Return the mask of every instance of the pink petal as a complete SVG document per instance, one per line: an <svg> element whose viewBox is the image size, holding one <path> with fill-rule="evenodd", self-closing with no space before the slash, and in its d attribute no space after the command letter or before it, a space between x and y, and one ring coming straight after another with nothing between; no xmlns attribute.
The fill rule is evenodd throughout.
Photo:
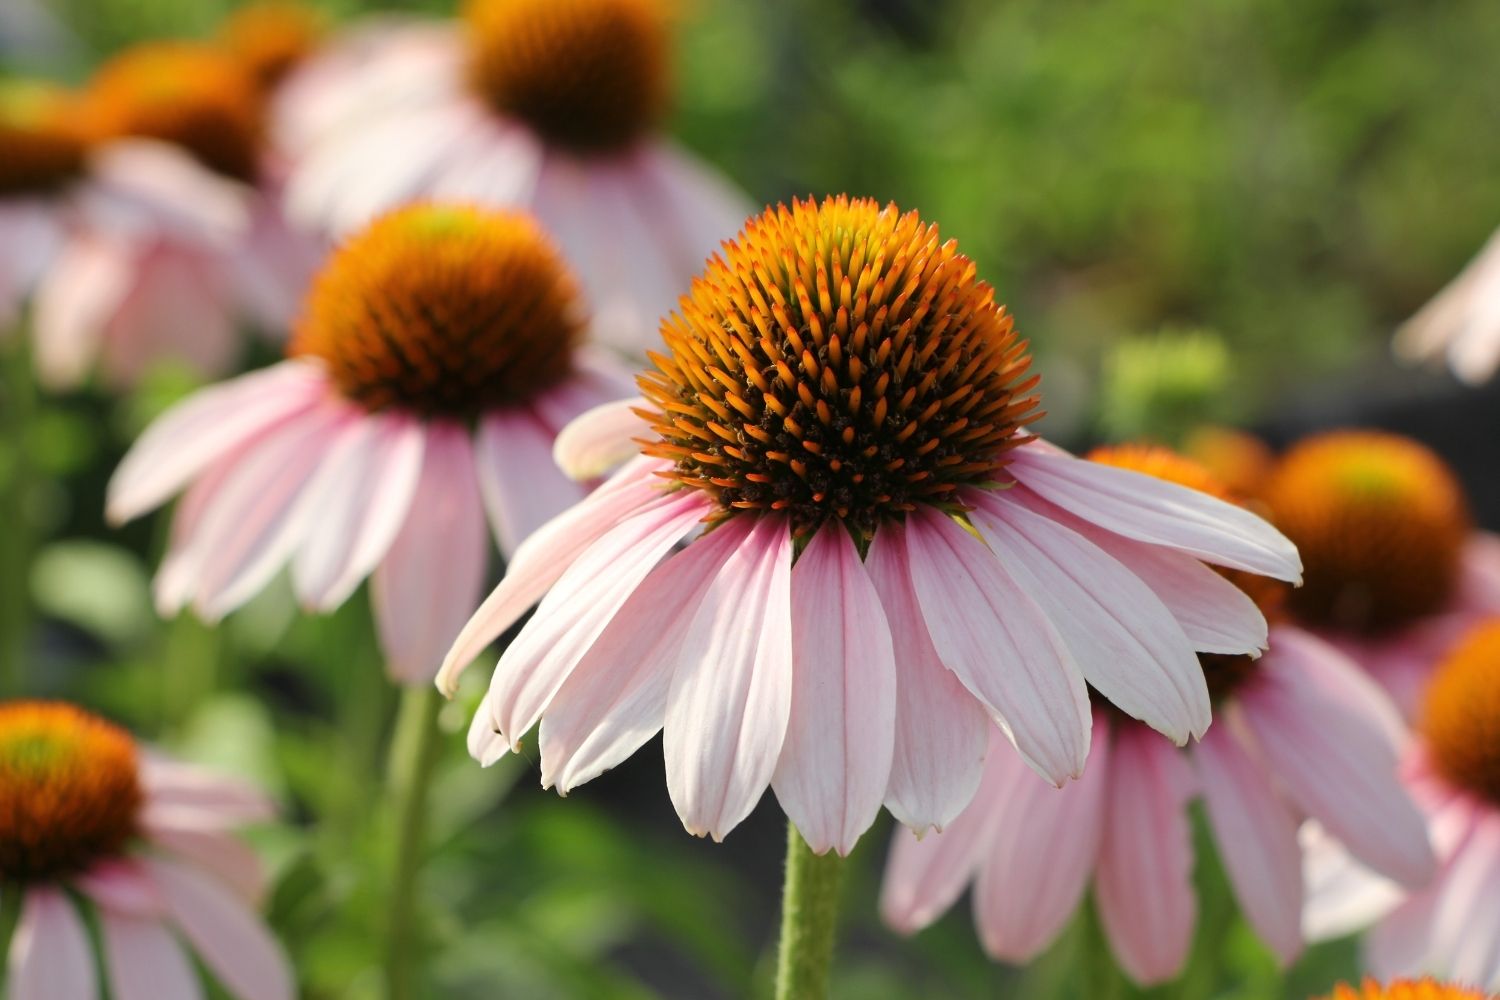
<svg viewBox="0 0 1500 1000"><path fill-rule="evenodd" d="M851 539L841 523L833 522L818 530L799 556L792 573L792 700L787 730L772 785L781 806L815 854L833 849L846 856L878 814L890 780L896 707L896 672L891 634L878 594Z"/></svg>
<svg viewBox="0 0 1500 1000"><path fill-rule="evenodd" d="M177 938L158 921L104 911L100 917L107 973L112 1000L200 1000L203 994L197 975Z"/></svg>
<svg viewBox="0 0 1500 1000"><path fill-rule="evenodd" d="M495 729L490 694L486 692L476 709L468 730L466 744L470 756L486 768L491 766L509 751L508 741Z"/></svg>
<svg viewBox="0 0 1500 1000"><path fill-rule="evenodd" d="M491 412L481 420L476 443L476 468L483 497L503 555L511 553L537 529L584 498L585 490L572 481L555 465L552 457L553 434L535 415L524 410Z"/></svg>
<svg viewBox="0 0 1500 1000"><path fill-rule="evenodd" d="M249 189L209 171L179 147L156 141L129 139L112 141L94 151L90 164L91 182L79 192L79 210L90 226L138 239L165 236L204 245L226 246L247 230Z"/></svg>
<svg viewBox="0 0 1500 1000"><path fill-rule="evenodd" d="M1440 897L1436 886L1410 897L1366 935L1362 951L1363 963L1370 973L1382 979L1391 979L1419 974L1431 968L1435 964L1431 959L1434 949L1434 913Z"/></svg>
<svg viewBox="0 0 1500 1000"><path fill-rule="evenodd" d="M578 504L558 515L521 544L510 558L505 577L465 625L447 655L438 676L438 687L451 697L463 670L492 642L533 606L593 542L637 509L654 501L660 494L653 472L662 464L645 458L630 464Z"/></svg>
<svg viewBox="0 0 1500 1000"><path fill-rule="evenodd" d="M518 749L521 738L535 725L565 680L651 570L704 515L706 501L698 491L681 491L625 520L597 540L567 570L548 593L535 614L502 655L489 686L495 727Z"/></svg>
<svg viewBox="0 0 1500 1000"><path fill-rule="evenodd" d="M1204 672L1184 632L1159 598L1129 569L1068 528L998 496L975 492L971 521L1006 560L1021 586L1039 602L1062 636L1089 684L1126 713L1147 723L1182 746L1192 736L1202 736L1212 718Z"/></svg>
<svg viewBox="0 0 1500 1000"><path fill-rule="evenodd" d="M151 859L145 862L163 897L178 929L191 943L201 959L223 985L240 1000L292 1000L294 993L291 969L282 950L258 918L235 895L214 880L187 867L160 859Z"/></svg>
<svg viewBox="0 0 1500 1000"><path fill-rule="evenodd" d="M133 917L157 917L163 913L162 902L154 884L135 861L111 860L97 865L73 879L73 886L102 909Z"/></svg>
<svg viewBox="0 0 1500 1000"><path fill-rule="evenodd" d="M309 532L293 558L293 581L300 599L313 610L328 611L341 605L388 552L409 511L421 476L426 435L421 422L405 416L371 415L353 424L329 451L308 488L306 504L318 517L317 529Z"/></svg>
<svg viewBox="0 0 1500 1000"><path fill-rule="evenodd" d="M553 450L554 460L571 478L585 480L604 475L639 453L640 447L634 440L649 433L649 428L635 411L645 404L640 397L605 403L589 410L568 423L557 437Z"/></svg>
<svg viewBox="0 0 1500 1000"><path fill-rule="evenodd" d="M1367 928L1397 908L1406 897L1405 891L1395 883L1370 871L1360 864L1313 819L1303 822L1299 832L1305 890L1302 917L1303 936L1309 941L1318 942L1344 937Z"/></svg>
<svg viewBox="0 0 1500 1000"><path fill-rule="evenodd" d="M1011 749L997 747L986 767L980 787L972 802L941 831L917 835L902 827L895 829L882 883L880 909L883 921L899 933L911 934L933 923L956 901L989 852L995 826L1007 812L1017 779L1022 776L1037 782L1036 776L1025 768L1008 767L1000 754L1019 761Z"/></svg>
<svg viewBox="0 0 1500 1000"><path fill-rule="evenodd" d="M669 219L673 225L661 225L662 239L670 238L674 262L683 273L693 275L702 270L704 262L743 227L745 221L759 208L721 174L667 140L645 143L640 152L636 181L638 194L646 206L649 219Z"/></svg>
<svg viewBox="0 0 1500 1000"><path fill-rule="evenodd" d="M77 236L66 243L37 288L34 306L34 346L36 367L43 383L56 389L82 383L100 352L105 324L130 292L134 278L134 250L121 241L95 236Z"/></svg>
<svg viewBox="0 0 1500 1000"><path fill-rule="evenodd" d="M1493 614L1500 613L1500 536L1485 532L1474 532L1465 544L1461 557L1461 579L1457 603L1470 613Z"/></svg>
<svg viewBox="0 0 1500 1000"><path fill-rule="evenodd" d="M1228 877L1245 914L1259 935L1285 967L1302 951L1300 917L1303 888L1296 819L1272 787L1267 776L1239 742L1235 718L1231 717L1215 726L1194 750L1208 815Z"/></svg>
<svg viewBox="0 0 1500 1000"><path fill-rule="evenodd" d="M251 903L259 903L267 886L265 872L258 855L249 845L213 822L204 822L200 812L189 810L166 811L158 809L146 816L143 823L150 839L155 845L213 874Z"/></svg>
<svg viewBox="0 0 1500 1000"><path fill-rule="evenodd" d="M1300 630L1280 627L1273 632L1271 650L1262 660L1259 676L1240 694L1245 720L1257 738L1262 755L1298 807L1321 822L1327 830L1374 870L1414 888L1430 880L1434 865L1424 822L1397 778L1398 746L1390 736L1397 723L1395 710L1372 683L1336 651Z"/></svg>
<svg viewBox="0 0 1500 1000"><path fill-rule="evenodd" d="M148 815L155 810L193 810L205 819L215 819L225 828L271 821L277 816L274 804L260 789L233 777L195 766L151 756L142 761L141 776L147 800L146 811Z"/></svg>
<svg viewBox="0 0 1500 1000"><path fill-rule="evenodd" d="M720 840L753 809L772 777L784 740L791 707L793 680L790 585L792 546L788 524L780 517L758 517L747 539L727 559L710 585L695 616L669 691L664 737L668 792L687 831Z"/></svg>
<svg viewBox="0 0 1500 1000"><path fill-rule="evenodd" d="M320 368L307 362L289 361L194 394L158 418L133 446L109 483L107 510L111 522L121 523L161 504L211 463L244 442L300 411L307 410L325 395L326 384Z"/></svg>
<svg viewBox="0 0 1500 1000"><path fill-rule="evenodd" d="M241 343L232 311L234 304L230 280L233 260L220 248L207 248L179 242L157 242L137 251L132 266L136 278L129 294L109 316L102 344L102 370L112 388L128 388L140 380L152 367L166 360L176 361L201 374L215 376L227 371L235 360Z"/></svg>
<svg viewBox="0 0 1500 1000"><path fill-rule="evenodd" d="M564 682L541 721L539 738L543 786L555 785L562 795L626 759L663 727L670 684L696 614L715 575L748 535L752 519L742 516L709 533L651 570Z"/></svg>
<svg viewBox="0 0 1500 1000"><path fill-rule="evenodd" d="M980 866L974 897L976 921L984 948L992 958L1013 963L1027 963L1053 941L1072 917L1094 872L1104 831L1106 797L1111 778L1109 725L1104 715L1096 712L1091 754L1084 777L1059 789L1038 778L1009 746L996 746L990 767L1012 771L1007 798L997 806L991 839Z"/></svg>
<svg viewBox="0 0 1500 1000"><path fill-rule="evenodd" d="M993 552L945 515L921 506L904 525L885 525L880 531L903 531L912 581L930 635L942 661L990 711L1032 767L1056 784L1082 773L1089 746L1090 712L1082 675L1053 623Z"/></svg>
<svg viewBox="0 0 1500 1000"><path fill-rule="evenodd" d="M98 984L93 951L83 922L74 906L60 890L45 885L25 889L20 914L10 944L8 964L8 994L11 1000L98 1000ZM20 891L12 885L6 891Z"/></svg>
<svg viewBox="0 0 1500 1000"><path fill-rule="evenodd" d="M1500 983L1500 816L1489 815L1453 859L1443 882L1433 915L1432 936L1435 952L1432 958L1449 979L1490 988Z"/></svg>
<svg viewBox="0 0 1500 1000"><path fill-rule="evenodd" d="M1120 726L1113 752L1106 827L1095 884L1095 895L1101 921L1122 969L1138 984L1149 985L1173 978L1184 965L1192 941L1197 905L1192 881L1193 849L1187 806L1193 791L1192 775L1184 756L1165 739L1142 726Z"/></svg>
<svg viewBox="0 0 1500 1000"><path fill-rule="evenodd" d="M466 427L438 421L428 425L421 477L402 528L372 578L371 595L378 629L391 676L404 684L430 683L444 655L482 593L490 548L475 473L472 447Z"/></svg>
<svg viewBox="0 0 1500 1000"><path fill-rule="evenodd" d="M980 783L991 726L982 706L942 662L927 629L912 583L904 539L896 532L881 529L873 539L865 564L891 628L895 660L897 691L892 769L885 804L896 817L920 835L930 827L944 829L968 805Z"/></svg>
<svg viewBox="0 0 1500 1000"><path fill-rule="evenodd" d="M1241 508L1190 489L1138 472L1087 461L1029 445L1012 450L1008 470L1022 483L1043 498L1084 519L1129 538L1178 549L1212 563L1243 569L1278 579L1301 581L1301 559L1292 543L1261 518Z"/></svg>

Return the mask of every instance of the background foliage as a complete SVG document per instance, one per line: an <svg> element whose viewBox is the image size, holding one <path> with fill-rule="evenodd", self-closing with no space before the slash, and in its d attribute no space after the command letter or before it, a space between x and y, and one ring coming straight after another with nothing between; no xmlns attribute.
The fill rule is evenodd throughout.
<svg viewBox="0 0 1500 1000"><path fill-rule="evenodd" d="M1215 0L1211 3L1057 0L683 0L676 134L762 200L846 190L920 208L977 259L1038 349L1052 436L1078 443L1100 435L1171 434L1202 418L1287 425L1309 397L1338 396L1345 414L1369 413L1397 380L1384 359L1389 331L1457 270L1500 219L1500 6L1489 0ZM66 695L100 708L182 754L251 774L278 794L291 822L259 836L278 873L272 918L298 961L309 998L373 996L390 824L378 808L394 698L382 679L363 600L328 619L301 619L285 590L273 590L215 631L189 619L159 624L150 610L147 577L160 552L162 518L111 532L101 522L103 483L131 436L189 385L168 371L128 401L93 394L39 401L30 388L20 341L7 352L0 481L5 484L0 640L7 691ZM460 733L471 702L453 705L424 900L433 997L742 997L765 993L783 834L772 802L720 847L687 838L668 806L655 748L563 802L535 787L535 761L520 756L484 773L464 757ZM873 916L887 830L879 828L862 843L847 901L839 997L1136 996L1100 957L1097 927L1085 917L1035 967L1021 974L982 959L964 906L910 944L891 938ZM1355 968L1351 943L1317 949L1283 978L1232 911L1206 840L1197 873L1206 891L1202 932L1188 976L1152 997L1302 998ZM99 57L140 36L208 34L228 0L54 0L52 9L72 41L3 52L4 66L80 79ZM348 16L360 5L344 0L326 6Z"/></svg>

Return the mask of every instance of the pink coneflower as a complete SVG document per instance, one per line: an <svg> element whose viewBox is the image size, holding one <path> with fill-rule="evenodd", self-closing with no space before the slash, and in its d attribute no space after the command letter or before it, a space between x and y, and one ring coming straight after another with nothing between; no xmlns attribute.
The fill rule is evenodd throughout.
<svg viewBox="0 0 1500 1000"><path fill-rule="evenodd" d="M1293 446L1276 464L1261 494L1271 520L1297 544L1306 566L1306 584L1289 597L1289 610L1297 622L1342 649L1383 684L1409 716L1414 711L1427 678L1447 648L1479 618L1500 612L1500 539L1473 529L1462 487L1449 467L1433 451L1410 439L1376 430L1340 430L1314 435Z"/></svg>
<svg viewBox="0 0 1500 1000"><path fill-rule="evenodd" d="M1055 783L1081 773L1091 734L1087 684L1180 743L1208 728L1210 699L1193 649L1242 652L1260 648L1266 624L1252 602L1198 561L1199 557L1286 578L1298 575L1296 551L1263 521L1214 498L1145 475L1077 460L1024 432L1038 402L1026 347L973 263L914 214L842 197L767 210L715 257L662 330L667 346L644 377L640 453L592 497L547 525L518 550L505 580L468 625L448 657L439 683L451 692L459 671L540 597L540 608L503 655L471 732L471 751L487 761L538 723L543 782L565 792L620 762L664 729L668 790L688 831L720 838L742 821L769 784L813 850L847 852L884 804L915 828L945 825L974 794L993 719L1031 765ZM594 442L571 434L561 457L571 466Z"/></svg>
<svg viewBox="0 0 1500 1000"><path fill-rule="evenodd" d="M1462 985L1440 983L1432 979L1412 980L1399 980L1383 985L1371 979L1366 979L1358 988L1342 983L1337 985L1333 993L1322 1000L1494 1000L1493 995L1470 989Z"/></svg>
<svg viewBox="0 0 1500 1000"><path fill-rule="evenodd" d="M1398 330L1395 342L1396 352L1410 358L1424 360L1443 356L1454 373L1464 381L1477 384L1489 380L1500 365L1500 231L1490 238L1464 270Z"/></svg>
<svg viewBox="0 0 1500 1000"><path fill-rule="evenodd" d="M284 363L205 390L164 415L128 454L110 486L108 512L117 521L137 516L187 487L155 590L164 614L189 604L208 620L223 616L261 589L290 560L297 595L312 609L336 608L371 571L377 621L393 675L412 684L428 681L482 590L488 555L486 513L505 554L534 528L582 497L583 489L560 473L551 460L553 437L572 415L622 393L604 370L579 350L584 328L573 281L549 241L529 219L462 206L420 205L386 215L334 253L318 278Z"/></svg>
<svg viewBox="0 0 1500 1000"><path fill-rule="evenodd" d="M272 332L284 331L316 259L316 243L289 230L281 217L276 163L262 141L262 96L249 72L222 51L189 43L156 43L132 48L104 65L89 85L81 106L94 152L91 165L103 178L67 202L73 211L60 215L61 248L37 288L35 331L40 372L50 383L67 386L81 381L97 363L111 383L129 383L154 362L172 358L208 375L227 370L239 353L238 325L247 319Z"/></svg>
<svg viewBox="0 0 1500 1000"><path fill-rule="evenodd" d="M293 78L281 99L281 136L299 161L288 190L293 217L337 234L361 226L374 214L417 198L459 199L527 208L552 232L579 275L602 337L634 355L654 344L657 320L673 306L707 255L738 228L751 209L741 194L656 133L670 101L668 17L663 0L469 0L462 22L365 25Z"/></svg>
<svg viewBox="0 0 1500 1000"><path fill-rule="evenodd" d="M272 818L271 806L256 792L220 776L139 754L131 735L99 718L64 703L13 701L0 704L0 881L7 896L20 895L20 914L10 946L5 992L13 1000L92 1000L102 995L98 966L113 1000L200 996L203 991L191 956L195 956L229 994L241 1000L289 1000L295 995L286 956L255 914L263 881L256 856L231 833L235 827ZM82 909L95 917L103 955L97 960Z"/></svg>
<svg viewBox="0 0 1500 1000"><path fill-rule="evenodd" d="M1185 752L1107 705L1095 709L1093 749L1083 778L1058 790L1039 780L1008 745L994 740L980 791L969 807L942 832L920 839L898 830L886 872L881 909L888 924L907 934L926 926L947 910L972 880L976 923L986 952L998 959L1023 963L1041 952L1064 929L1090 884L1108 942L1125 972L1142 985L1164 981L1179 973L1190 951L1197 911L1189 802L1201 796L1233 890L1249 922L1283 963L1302 949L1299 818L1316 816L1363 859L1407 884L1421 885L1434 868L1421 817L1400 786L1395 769L1403 734L1396 710L1374 684L1337 651L1294 626L1273 624L1269 650L1259 661L1243 655L1204 655L1200 663L1215 704L1216 723L1200 743ZM1099 460L1183 481L1203 481L1204 471L1162 449L1114 448L1095 453ZM1242 580L1271 615L1284 589L1269 581Z"/></svg>
<svg viewBox="0 0 1500 1000"><path fill-rule="evenodd" d="M1309 865L1310 892L1305 916L1309 932L1318 938L1340 936L1381 920L1365 939L1365 963L1376 975L1387 976L1428 972L1491 990L1500 990L1500 619L1491 619L1475 627L1438 667L1424 696L1416 743L1404 765L1404 779L1425 814L1440 866L1436 879L1412 893L1373 872L1313 830L1308 835L1316 846Z"/></svg>

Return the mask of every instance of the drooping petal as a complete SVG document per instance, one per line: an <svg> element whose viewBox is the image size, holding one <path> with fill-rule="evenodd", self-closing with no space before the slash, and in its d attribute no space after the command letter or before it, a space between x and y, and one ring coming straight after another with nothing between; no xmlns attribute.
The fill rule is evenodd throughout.
<svg viewBox="0 0 1500 1000"><path fill-rule="evenodd" d="M903 531L912 581L929 633L944 665L990 710L1022 754L1037 771L1056 784L1082 773L1088 750L1091 727L1085 684L1075 661L1051 620L987 547L945 515L924 507L911 514L905 526L884 525L881 531Z"/></svg>
<svg viewBox="0 0 1500 1000"><path fill-rule="evenodd" d="M8 963L8 994L11 1000L97 1000L99 995L95 962L85 926L73 904L61 890L47 886L36 886L24 890L20 915L11 939ZM22 891L12 886L7 891Z"/></svg>
<svg viewBox="0 0 1500 1000"><path fill-rule="evenodd" d="M626 461L640 450L634 439L643 436L649 428L634 410L644 403L639 397L606 403L588 410L567 424L557 436L553 451L556 463L571 477L577 480L585 480L603 475Z"/></svg>
<svg viewBox="0 0 1500 1000"><path fill-rule="evenodd" d="M476 468L482 493L502 554L510 554L539 527L583 499L585 491L563 473L552 460L553 435L536 416L524 410L491 412L481 420L476 442Z"/></svg>
<svg viewBox="0 0 1500 1000"><path fill-rule="evenodd" d="M896 672L891 632L878 595L849 534L836 521L818 530L801 554L791 574L792 600L793 685L790 718L772 785L780 804L815 854L833 849L846 856L877 816L890 780L896 707Z"/></svg>
<svg viewBox="0 0 1500 1000"><path fill-rule="evenodd" d="M1492 988L1500 977L1500 905L1495 905L1500 896L1500 816L1490 814L1477 824L1469 839L1454 857L1444 879L1433 913L1432 939L1434 951L1430 958L1455 981Z"/></svg>
<svg viewBox="0 0 1500 1000"><path fill-rule="evenodd" d="M993 958L1014 963L1026 963L1047 947L1063 929L1076 910L1094 870L1103 837L1107 789L1111 780L1109 726L1103 714L1096 713L1091 753L1084 776L1058 790L1032 772L1010 746L995 746L990 767L1012 770L1009 799L998 810L988 847L982 858L974 896L976 921L984 948Z"/></svg>
<svg viewBox="0 0 1500 1000"><path fill-rule="evenodd" d="M467 732L466 746L471 757L486 768L491 766L509 751L509 743L495 728L489 692L485 693L476 709Z"/></svg>
<svg viewBox="0 0 1500 1000"><path fill-rule="evenodd" d="M104 911L100 916L106 971L112 1000L200 1000L203 993L197 974L178 939L157 920Z"/></svg>
<svg viewBox="0 0 1500 1000"><path fill-rule="evenodd" d="M199 810L164 810L157 807L142 823L154 844L214 875L251 903L259 903L266 889L266 875L258 854L244 841L212 821L205 822Z"/></svg>
<svg viewBox="0 0 1500 1000"><path fill-rule="evenodd" d="M981 704L943 664L928 632L912 583L904 540L898 533L882 528L873 538L865 564L889 623L894 646L897 697L891 775L885 803L896 818L920 835L930 827L945 829L971 801L981 779L991 726Z"/></svg>
<svg viewBox="0 0 1500 1000"><path fill-rule="evenodd" d="M1178 549L1211 563L1233 567L1276 578L1301 582L1301 559L1292 543L1263 519L1246 510L1194 490L1135 471L1083 460L1048 449L1027 445L1012 450L1008 471L1035 493L1065 510L1125 537Z"/></svg>
<svg viewBox="0 0 1500 1000"><path fill-rule="evenodd" d="M276 817L275 805L261 790L246 782L195 766L148 755L141 763L141 778L147 801L145 811L147 819L154 810L191 810L199 813L203 821L216 820L225 828L270 821Z"/></svg>
<svg viewBox="0 0 1500 1000"><path fill-rule="evenodd" d="M68 241L38 285L34 306L35 362L41 382L53 388L67 388L83 382L100 352L106 323L130 293L134 278L134 249L122 240L93 236L80 236Z"/></svg>
<svg viewBox="0 0 1500 1000"><path fill-rule="evenodd" d="M1438 884L1409 898L1366 934L1362 951L1364 964L1371 974L1384 980L1418 974L1433 967L1434 935L1434 914L1440 896Z"/></svg>
<svg viewBox="0 0 1500 1000"><path fill-rule="evenodd" d="M1245 720L1257 739L1261 754L1297 807L1316 819L1368 866L1411 887L1420 887L1433 875L1434 863L1423 819L1397 778L1398 746L1391 734L1400 730L1396 711L1374 684L1336 650L1297 628L1279 627L1273 631L1271 651L1263 658L1258 676L1239 694Z"/></svg>
<svg viewBox="0 0 1500 1000"><path fill-rule="evenodd" d="M1306 941L1317 942L1343 937L1368 928L1400 906L1406 897L1405 891L1394 882L1370 871L1358 862L1314 820L1307 820L1300 826L1299 835L1305 891L1302 913L1302 930Z"/></svg>
<svg viewBox="0 0 1500 1000"><path fill-rule="evenodd" d="M790 584L792 545L788 524L780 517L760 517L747 538L729 557L709 585L692 623L669 691L664 737L668 792L687 831L720 840L752 810L769 783L782 748L791 708L793 679Z"/></svg>
<svg viewBox="0 0 1500 1000"><path fill-rule="evenodd" d="M504 578L462 629L446 657L438 676L438 687L451 697L463 670L492 642L534 605L582 553L609 529L658 497L653 473L662 463L641 459L628 465L580 503L563 512L533 533L512 555Z"/></svg>
<svg viewBox="0 0 1500 1000"><path fill-rule="evenodd" d="M155 886L142 868L134 861L116 859L101 863L75 877L72 882L74 887L101 909L139 918L156 918L164 912L162 902Z"/></svg>
<svg viewBox="0 0 1500 1000"><path fill-rule="evenodd" d="M275 424L313 406L326 394L326 383L318 366L294 359L201 391L161 415L139 438L112 477L108 488L107 515L114 524L122 523L161 504L214 461Z"/></svg>
<svg viewBox="0 0 1500 1000"><path fill-rule="evenodd" d="M1095 886L1100 919L1122 969L1139 984L1148 985L1173 978L1184 964L1192 941L1197 905L1192 881L1193 851L1187 805L1193 791L1192 775L1183 754L1161 736L1141 726L1120 726L1114 744L1106 823Z"/></svg>
<svg viewBox="0 0 1500 1000"><path fill-rule="evenodd" d="M1283 965L1289 964L1302 950L1300 913L1303 888L1296 819L1271 785L1265 773L1240 744L1236 719L1232 717L1221 720L1193 750L1209 818L1222 861L1241 907L1253 927Z"/></svg>
<svg viewBox="0 0 1500 1000"><path fill-rule="evenodd" d="M219 981L240 1000L291 1000L294 996L292 974L285 955L270 933L238 897L211 878L176 863L157 858L144 861L179 931L192 943L198 955Z"/></svg>
<svg viewBox="0 0 1500 1000"><path fill-rule="evenodd" d="M555 785L562 795L624 760L663 727L671 679L679 663L690 627L714 576L749 534L750 518L734 518L657 566L641 583L564 682L541 721L539 736L543 786Z"/></svg>
<svg viewBox="0 0 1500 1000"><path fill-rule="evenodd" d="M1161 600L1132 571L1068 528L997 496L976 494L971 519L1001 556L1024 589L1035 598L1061 633L1087 681L1118 708L1152 726L1180 745L1207 730L1212 714L1203 671L1183 630Z"/></svg>
<svg viewBox="0 0 1500 1000"><path fill-rule="evenodd" d="M490 684L492 717L498 731L506 736L514 750L541 716L564 681L651 570L704 515L707 502L698 491L681 491L625 520L597 540L566 571L543 600L536 613L502 655Z"/></svg>
<svg viewBox="0 0 1500 1000"><path fill-rule="evenodd" d="M428 426L421 477L405 521L372 578L371 596L389 673L404 684L430 683L447 650L482 593L489 551L485 520L475 475L472 449L467 430L459 425L435 422Z"/></svg>

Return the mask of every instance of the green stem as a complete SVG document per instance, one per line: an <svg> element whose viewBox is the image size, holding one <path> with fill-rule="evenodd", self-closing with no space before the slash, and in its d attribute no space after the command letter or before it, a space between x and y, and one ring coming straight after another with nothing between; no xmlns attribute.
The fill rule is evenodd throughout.
<svg viewBox="0 0 1500 1000"><path fill-rule="evenodd" d="M417 883L425 850L426 822L431 781L441 749L438 715L442 704L441 696L431 684L403 688L390 764L391 792L397 826L395 864L392 878L386 956L387 1000L409 1000L418 995L414 985L419 964L416 936Z"/></svg>
<svg viewBox="0 0 1500 1000"><path fill-rule="evenodd" d="M9 448L8 463L0 462L0 515L6 528L0 535L0 550L6 570L0 582L0 691L11 698L23 693L26 683L26 655L30 617L30 571L35 548L34 523L27 499L34 482L31 454L36 393L26 338L18 331L10 332L15 341L3 358L4 383L0 390L0 438Z"/></svg>
<svg viewBox="0 0 1500 1000"><path fill-rule="evenodd" d="M779 953L775 995L777 1000L824 1000L829 994L830 973L837 923L840 889L843 873L843 859L833 850L821 856L814 854L793 824L789 821Z"/></svg>

